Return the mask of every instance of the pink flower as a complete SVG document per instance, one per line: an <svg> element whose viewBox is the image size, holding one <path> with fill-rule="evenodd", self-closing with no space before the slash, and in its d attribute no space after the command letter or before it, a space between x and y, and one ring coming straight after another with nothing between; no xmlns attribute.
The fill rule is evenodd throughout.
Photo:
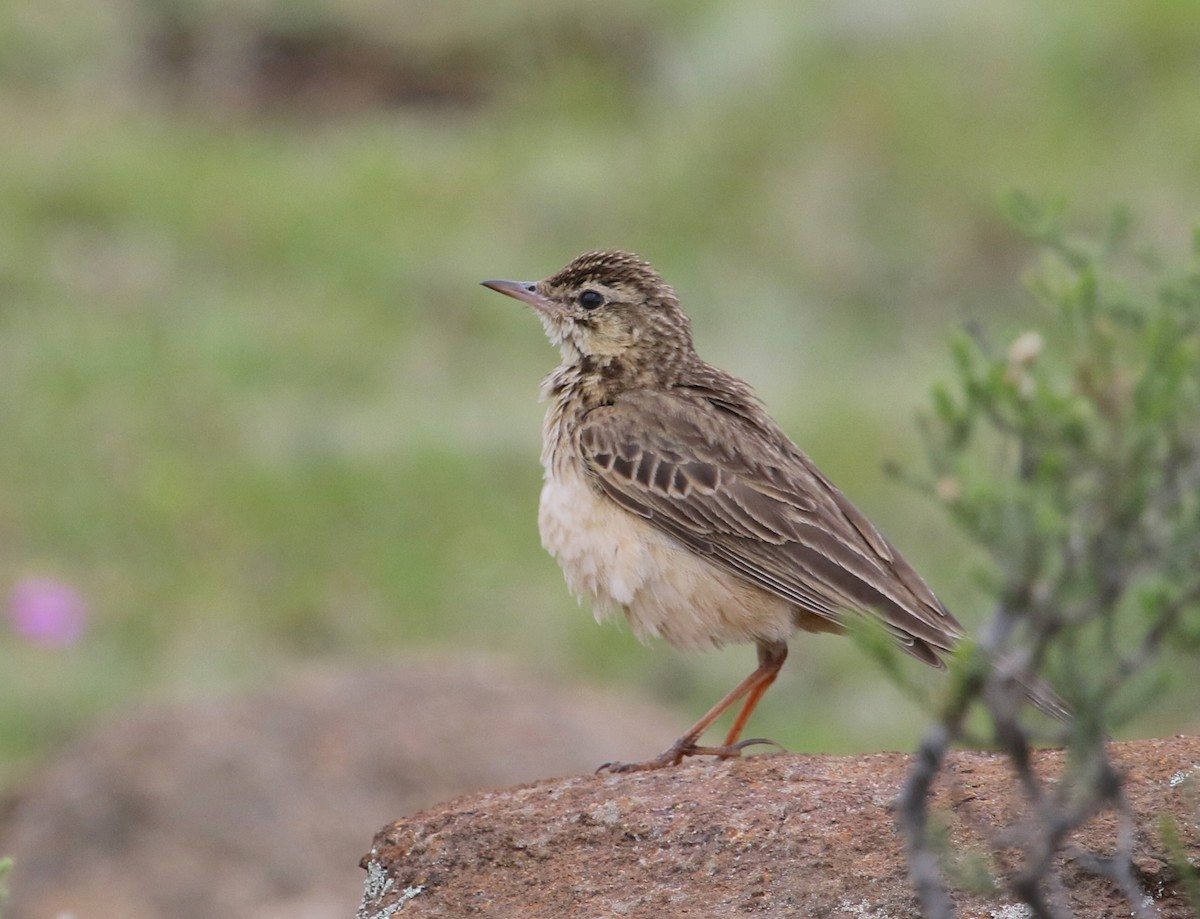
<svg viewBox="0 0 1200 919"><path fill-rule="evenodd" d="M51 647L66 647L79 641L84 632L88 615L87 605L76 589L66 582L46 577L28 577L18 582L10 593L7 612L11 627L15 633L35 644Z"/></svg>

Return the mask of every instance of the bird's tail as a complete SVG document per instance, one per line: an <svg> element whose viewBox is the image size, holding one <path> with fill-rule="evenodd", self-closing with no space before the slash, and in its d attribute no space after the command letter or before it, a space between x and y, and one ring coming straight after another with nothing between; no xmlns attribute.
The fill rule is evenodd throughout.
<svg viewBox="0 0 1200 919"><path fill-rule="evenodd" d="M1002 679L1013 679L1022 691L1027 701L1043 713L1060 722L1069 722L1073 716L1072 708L1055 689L1038 674L1030 672L1027 666L1027 655L1016 649L1001 653L993 662L993 668L996 675Z"/></svg>
<svg viewBox="0 0 1200 919"><path fill-rule="evenodd" d="M1027 700L1039 710L1050 717L1061 722L1069 722L1073 716L1073 712L1070 706L1054 688L1038 676L1018 680Z"/></svg>

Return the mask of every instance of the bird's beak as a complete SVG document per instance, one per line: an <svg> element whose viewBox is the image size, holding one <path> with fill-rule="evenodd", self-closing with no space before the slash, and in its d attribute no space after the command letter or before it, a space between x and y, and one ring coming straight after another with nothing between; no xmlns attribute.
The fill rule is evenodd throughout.
<svg viewBox="0 0 1200 919"><path fill-rule="evenodd" d="M561 307L538 292L536 282L530 282L503 280L486 280L481 282L483 286L528 304L543 313L550 314L561 312Z"/></svg>

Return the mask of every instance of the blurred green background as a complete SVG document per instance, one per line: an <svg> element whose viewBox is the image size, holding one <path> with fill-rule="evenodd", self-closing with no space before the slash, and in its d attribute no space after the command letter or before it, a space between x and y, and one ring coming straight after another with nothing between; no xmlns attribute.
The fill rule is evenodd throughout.
<svg viewBox="0 0 1200 919"><path fill-rule="evenodd" d="M912 417L944 367L947 335L969 318L985 321L1001 341L1028 321L1019 279L1033 252L1001 221L996 198L1014 186L1068 199L1082 227L1120 200L1134 208L1144 236L1174 255L1185 250L1200 207L1200 13L1192 0L956 3L951 0L797 1L357 0L23 0L0 6L0 586L8 606L32 578L76 591L89 616L83 637L47 647L19 632L13 610L0 636L0 783L11 781L100 714L134 704L266 684L311 660L357 663L428 646L498 649L550 674L634 688L697 714L753 666L748 647L695 657L638 645L626 628L597 627L570 597L536 533L541 378L557 360L536 322L517 305L477 286L482 277L542 278L586 248L622 247L645 254L678 289L694 319L702 355L753 382L779 421L910 556L969 627L988 614L961 543L940 510L883 475L883 462L921 463ZM922 720L851 643L823 636L795 641L789 667L750 728L796 750L911 749ZM1139 734L1200 729L1187 687L1136 726Z"/></svg>

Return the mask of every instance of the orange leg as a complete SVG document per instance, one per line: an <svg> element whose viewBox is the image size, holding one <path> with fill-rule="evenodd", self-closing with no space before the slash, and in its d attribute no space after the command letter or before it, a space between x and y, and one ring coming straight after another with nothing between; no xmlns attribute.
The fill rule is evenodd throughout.
<svg viewBox="0 0 1200 919"><path fill-rule="evenodd" d="M694 755L712 755L724 758L739 756L744 745L737 742L747 721L763 695L776 678L787 656L787 645L781 644L758 645L759 666L715 705L666 751L653 759L640 763L605 763L598 771L624 772L649 770L679 764L684 757ZM721 715L744 698L745 701L723 745L719 747L703 747L696 745L700 737Z"/></svg>
<svg viewBox="0 0 1200 919"><path fill-rule="evenodd" d="M737 743L746 723L762 697L775 680L787 656L787 645L782 645L777 647L759 645L759 667L751 676L751 680L758 677L749 688L746 699L733 725L725 738L724 745L730 747Z"/></svg>

